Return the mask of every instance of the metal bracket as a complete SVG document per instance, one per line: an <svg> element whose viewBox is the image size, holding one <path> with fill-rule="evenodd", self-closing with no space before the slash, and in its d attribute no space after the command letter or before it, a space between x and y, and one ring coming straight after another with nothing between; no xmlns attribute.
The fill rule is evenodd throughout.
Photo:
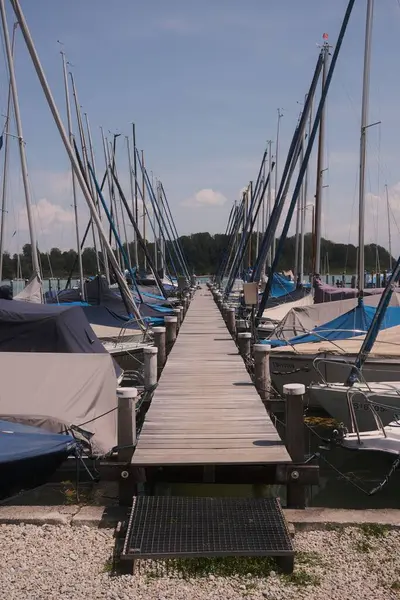
<svg viewBox="0 0 400 600"><path fill-rule="evenodd" d="M277 483L286 484L313 485L317 485L319 482L319 465L301 464L286 464L284 465L277 465L276 470L276 479Z"/></svg>

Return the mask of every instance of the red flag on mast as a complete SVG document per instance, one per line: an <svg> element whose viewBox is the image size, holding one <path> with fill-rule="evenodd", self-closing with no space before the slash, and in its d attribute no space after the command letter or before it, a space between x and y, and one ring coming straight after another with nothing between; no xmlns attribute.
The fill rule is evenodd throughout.
<svg viewBox="0 0 400 600"><path fill-rule="evenodd" d="M327 40L329 37L328 33L323 33L323 36L322 36L324 40Z"/></svg>

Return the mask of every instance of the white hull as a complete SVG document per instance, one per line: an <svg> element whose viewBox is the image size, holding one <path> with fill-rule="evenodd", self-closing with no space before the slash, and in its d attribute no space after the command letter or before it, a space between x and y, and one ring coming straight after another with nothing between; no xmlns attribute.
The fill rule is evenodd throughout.
<svg viewBox="0 0 400 600"><path fill-rule="evenodd" d="M304 355L285 352L280 353L275 351L270 353L270 373L273 386L281 395L283 386L287 383L303 383L307 390L312 383L324 383L321 377L314 367L314 358L334 358L335 362L322 361L318 367L326 382L346 382L351 369L351 364L355 357L349 357L341 364L337 362L341 358L328 353L310 354ZM363 375L366 381L400 381L400 359L369 358L363 368ZM306 395L310 401L310 406L318 407L319 403L314 396L311 400L307 391Z"/></svg>
<svg viewBox="0 0 400 600"><path fill-rule="evenodd" d="M381 429L363 432L358 435L354 433L347 434L342 441L342 446L351 450L365 450L370 451L383 452L396 455L400 455L400 426L395 423L385 427L385 433Z"/></svg>
<svg viewBox="0 0 400 600"><path fill-rule="evenodd" d="M351 390L352 403L359 431L367 431L376 430L377 425L370 406L371 402L384 427L392 422L395 414L400 414L400 381L396 382L387 382L364 384L356 384L350 388L344 384L335 383L326 385L320 385L316 384L309 387L309 396L312 405L319 405L338 422L343 423L345 427L351 430L351 422L348 404L348 391Z"/></svg>

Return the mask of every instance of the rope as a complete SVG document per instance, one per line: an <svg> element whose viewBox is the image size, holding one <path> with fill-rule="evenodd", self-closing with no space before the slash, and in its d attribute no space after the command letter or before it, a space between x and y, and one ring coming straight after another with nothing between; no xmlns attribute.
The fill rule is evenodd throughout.
<svg viewBox="0 0 400 600"><path fill-rule="evenodd" d="M396 458L391 467L388 473L379 485L368 491L359 485L329 462L322 454L316 452L315 457L323 460L326 464L347 481L356 488L363 493L368 496L374 495L385 487L396 470L400 464L400 455Z"/></svg>

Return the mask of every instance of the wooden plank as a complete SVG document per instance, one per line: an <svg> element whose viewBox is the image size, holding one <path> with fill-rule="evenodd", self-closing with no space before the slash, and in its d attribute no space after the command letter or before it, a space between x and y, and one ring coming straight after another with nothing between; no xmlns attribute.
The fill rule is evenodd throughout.
<svg viewBox="0 0 400 600"><path fill-rule="evenodd" d="M209 292L202 291L195 295L163 372L146 417L132 461L135 465L191 465L288 463L290 458L252 382L235 345Z"/></svg>

